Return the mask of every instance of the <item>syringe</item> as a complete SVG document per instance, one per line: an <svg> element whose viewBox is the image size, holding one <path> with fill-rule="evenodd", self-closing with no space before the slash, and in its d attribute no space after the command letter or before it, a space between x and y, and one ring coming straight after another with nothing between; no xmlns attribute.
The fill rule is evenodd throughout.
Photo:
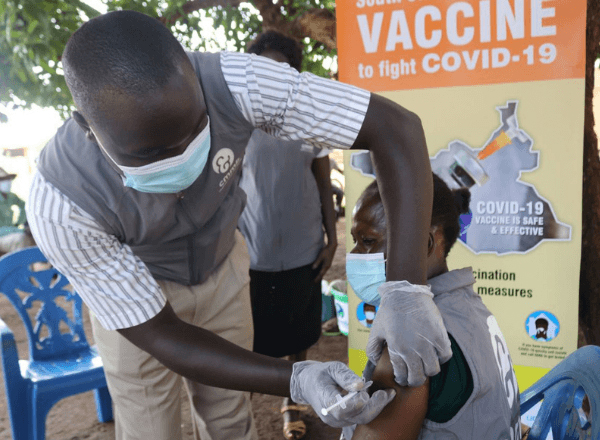
<svg viewBox="0 0 600 440"><path fill-rule="evenodd" d="M346 408L346 402L351 399L359 393L359 391L351 391L343 397L340 393L336 396L337 402L327 408L321 408L321 412L325 417L334 407L341 406L342 408ZM366 384L360 391L366 390L374 382L367 382Z"/></svg>

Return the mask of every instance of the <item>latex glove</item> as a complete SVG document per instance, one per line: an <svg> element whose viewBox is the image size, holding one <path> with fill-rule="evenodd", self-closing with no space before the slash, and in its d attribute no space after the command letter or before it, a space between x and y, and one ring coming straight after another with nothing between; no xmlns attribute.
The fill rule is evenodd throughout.
<svg viewBox="0 0 600 440"><path fill-rule="evenodd" d="M378 390L370 397L365 389L365 382L353 372L342 362L329 362L323 363L315 361L303 361L294 363L290 386L291 397L293 401L299 403L310 404L322 420L330 426L338 428L355 424L366 424L373 420L395 396L395 390ZM333 409L324 417L321 412L321 408L326 408L335 403L337 394L344 394L342 390L359 392L346 402L346 409L339 406Z"/></svg>
<svg viewBox="0 0 600 440"><path fill-rule="evenodd" d="M414 285L406 281L393 281L382 284L378 289L381 299L381 303L371 330L366 350L368 358L376 364L381 355L386 340L396 381L401 386L418 386L423 384L428 376L433 376L440 372L440 364L450 359L452 355L449 339L440 313L433 301L433 295L428 286Z"/></svg>

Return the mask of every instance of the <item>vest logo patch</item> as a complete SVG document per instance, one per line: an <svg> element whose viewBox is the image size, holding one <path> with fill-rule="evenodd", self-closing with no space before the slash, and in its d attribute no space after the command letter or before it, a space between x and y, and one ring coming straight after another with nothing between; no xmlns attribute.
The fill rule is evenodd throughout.
<svg viewBox="0 0 600 440"><path fill-rule="evenodd" d="M519 396L518 386L511 359L505 340L498 324L494 316L490 315L487 319L488 330L491 338L491 342L495 356L500 375L501 381L504 387L509 408L512 410L516 409ZM511 426L511 436L510 440L520 440L520 423L516 423L514 429Z"/></svg>
<svg viewBox="0 0 600 440"><path fill-rule="evenodd" d="M217 174L223 174L227 172L232 166L234 162L234 154L232 150L228 148L221 148L216 154L213 159L212 165L214 170Z"/></svg>

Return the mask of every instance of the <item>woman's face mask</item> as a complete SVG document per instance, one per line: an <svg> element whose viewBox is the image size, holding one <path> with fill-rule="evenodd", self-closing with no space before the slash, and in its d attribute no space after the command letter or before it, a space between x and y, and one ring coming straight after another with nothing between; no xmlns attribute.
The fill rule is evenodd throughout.
<svg viewBox="0 0 600 440"><path fill-rule="evenodd" d="M182 154L138 167L130 167L117 164L104 149L106 154L125 175L124 184L140 192L153 193L177 193L186 189L200 176L207 162L211 144L210 129L210 119L205 128L191 142Z"/></svg>
<svg viewBox="0 0 600 440"><path fill-rule="evenodd" d="M378 307L380 303L381 299L377 288L386 281L385 262L384 253L366 254L362 254L350 253L346 255L346 270L348 282L357 296L366 303Z"/></svg>

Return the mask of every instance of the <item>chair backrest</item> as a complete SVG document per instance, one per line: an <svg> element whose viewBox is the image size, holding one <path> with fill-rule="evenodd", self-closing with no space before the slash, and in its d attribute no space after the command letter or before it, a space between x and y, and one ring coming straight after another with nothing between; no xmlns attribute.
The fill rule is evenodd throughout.
<svg viewBox="0 0 600 440"><path fill-rule="evenodd" d="M541 400L543 400L529 435L530 440L546 439L548 432L552 430L554 440L566 439L571 440L578 440L582 431L591 432L591 440L600 440L600 347L591 345L582 347L564 359L548 373L520 395L521 414L525 413ZM589 403L589 411L585 410L584 400L586 396Z"/></svg>
<svg viewBox="0 0 600 440"><path fill-rule="evenodd" d="M28 333L30 360L37 361L59 358L66 359L78 356L82 352L90 349L84 333L82 317L82 301L64 275L48 264L47 260L37 247L30 247L10 253L0 258L0 293L5 295L18 312Z"/></svg>

